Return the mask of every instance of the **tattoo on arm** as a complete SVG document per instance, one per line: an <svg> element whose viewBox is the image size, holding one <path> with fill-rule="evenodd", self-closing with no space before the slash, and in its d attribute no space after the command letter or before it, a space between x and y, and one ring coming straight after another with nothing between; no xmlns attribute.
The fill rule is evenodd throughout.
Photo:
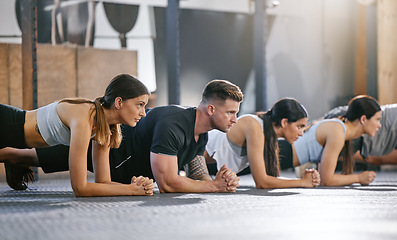
<svg viewBox="0 0 397 240"><path fill-rule="evenodd" d="M188 177L195 180L211 180L212 178L210 177L204 156L197 155L189 164L188 162Z"/></svg>

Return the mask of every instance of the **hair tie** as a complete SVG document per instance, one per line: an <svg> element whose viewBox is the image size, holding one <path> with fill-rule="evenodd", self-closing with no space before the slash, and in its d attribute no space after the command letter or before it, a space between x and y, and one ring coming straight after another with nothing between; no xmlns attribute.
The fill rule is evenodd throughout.
<svg viewBox="0 0 397 240"><path fill-rule="evenodd" d="M102 105L106 102L105 97L100 97L99 99L99 103Z"/></svg>
<svg viewBox="0 0 397 240"><path fill-rule="evenodd" d="M348 121L347 114L343 114L345 115L341 115L340 118L341 118L342 122L346 123Z"/></svg>

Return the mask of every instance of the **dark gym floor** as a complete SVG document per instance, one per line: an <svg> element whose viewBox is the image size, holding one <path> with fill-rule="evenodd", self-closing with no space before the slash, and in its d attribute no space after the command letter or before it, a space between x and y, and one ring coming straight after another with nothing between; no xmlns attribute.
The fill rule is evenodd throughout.
<svg viewBox="0 0 397 240"><path fill-rule="evenodd" d="M255 188L251 175L241 176L240 187L236 193L176 194L160 194L156 189L155 196L76 198L72 192L67 173L56 177L41 176L39 181L29 185L29 189L25 191L13 191L4 182L0 183L0 240L11 239L68 239L112 239L116 240L127 239L201 239L330 239L334 240L349 239L397 239L397 172L378 172L375 182L368 186L355 185L343 187L319 187L315 189L294 188L290 189L259 190ZM282 172L282 176L294 178L294 172Z"/></svg>

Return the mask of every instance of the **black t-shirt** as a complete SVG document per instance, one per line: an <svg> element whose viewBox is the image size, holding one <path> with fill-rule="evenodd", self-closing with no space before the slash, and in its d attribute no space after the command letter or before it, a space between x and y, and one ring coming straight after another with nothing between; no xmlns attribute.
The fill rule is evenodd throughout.
<svg viewBox="0 0 397 240"><path fill-rule="evenodd" d="M120 148L111 150L110 155L110 161L112 180L124 183L130 183L132 176L144 176L153 178L150 163L150 152L173 156L177 156L179 170L183 169L183 166L195 158L196 155L203 155L208 138L208 134L206 133L200 135L197 143L194 138L194 131L196 116L196 108L172 105L172 106L157 107L149 110L146 117L142 118L136 127L122 126L123 138Z"/></svg>

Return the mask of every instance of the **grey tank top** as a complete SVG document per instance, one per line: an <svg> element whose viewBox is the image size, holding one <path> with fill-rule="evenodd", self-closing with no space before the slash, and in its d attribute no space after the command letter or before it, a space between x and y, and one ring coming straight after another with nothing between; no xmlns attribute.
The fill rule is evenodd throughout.
<svg viewBox="0 0 397 240"><path fill-rule="evenodd" d="M306 132L293 143L300 165L310 162L320 163L323 150L323 146L319 144L316 138L316 131L319 125L325 122L338 122L343 126L345 135L346 135L346 126L341 120L337 119L327 119L316 123L307 130L309 131Z"/></svg>
<svg viewBox="0 0 397 240"><path fill-rule="evenodd" d="M66 126L63 123L59 117L56 109L59 102L55 102L38 109L37 114L37 122L40 133L46 143L50 146L58 145L60 144L70 146L70 129Z"/></svg>

